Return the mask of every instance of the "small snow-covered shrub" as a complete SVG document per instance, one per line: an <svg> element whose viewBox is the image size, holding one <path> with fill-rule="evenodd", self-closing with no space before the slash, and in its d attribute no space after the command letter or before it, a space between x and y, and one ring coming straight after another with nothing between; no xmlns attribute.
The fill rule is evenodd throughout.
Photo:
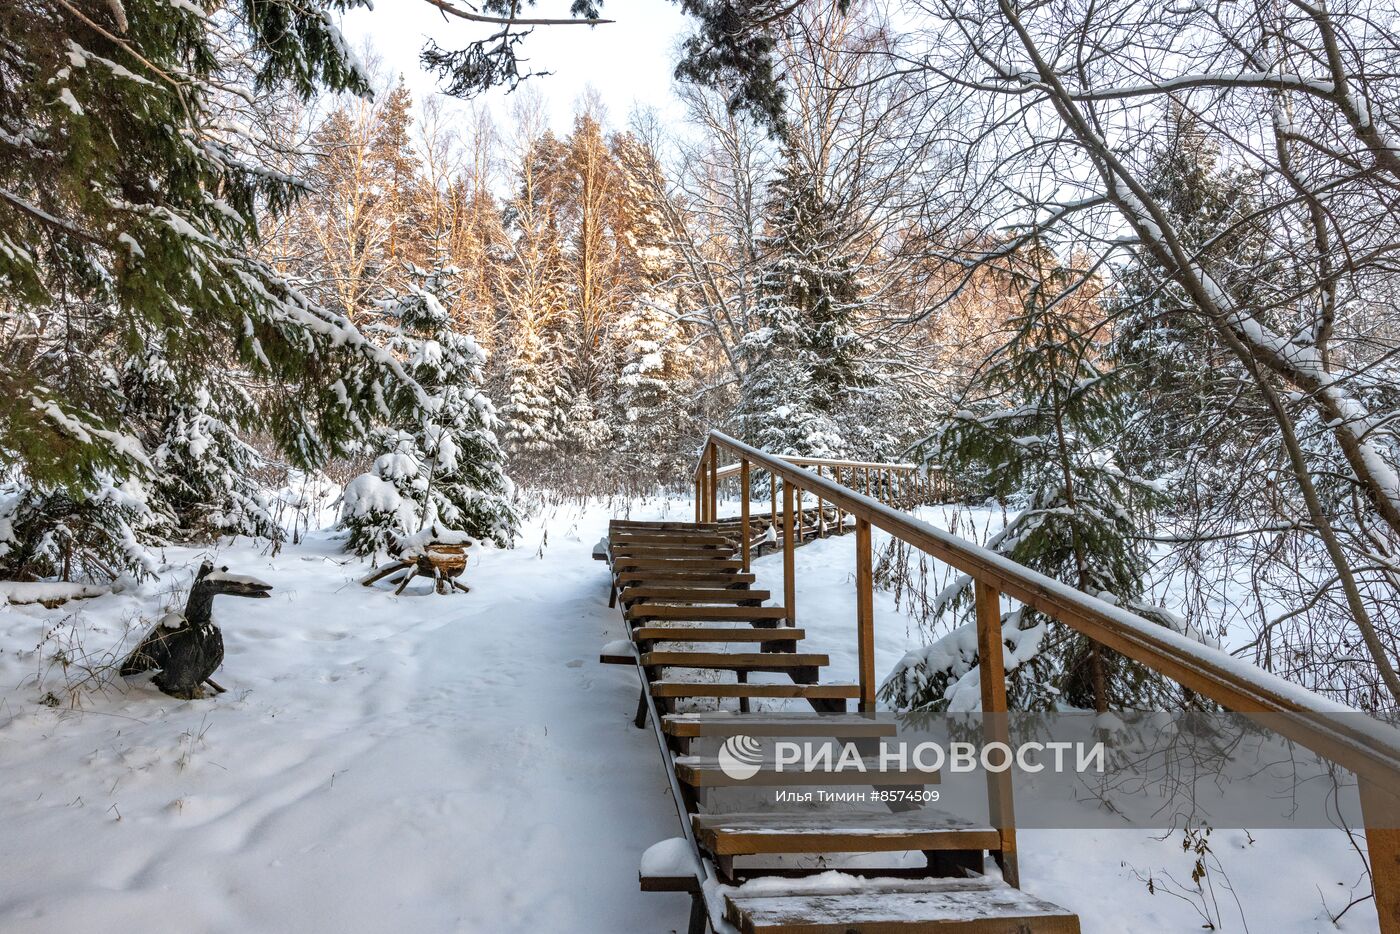
<svg viewBox="0 0 1400 934"><path fill-rule="evenodd" d="M108 477L100 477L97 489L84 498L75 498L65 491L46 493L24 486L0 487L0 578L31 581L41 578L111 580L126 572L142 576L155 573L156 560L143 541L157 521L148 504L145 487L133 479L118 483Z"/></svg>
<svg viewBox="0 0 1400 934"><path fill-rule="evenodd" d="M392 481L374 473L367 473L355 478L346 486L342 496L342 524L350 533L347 547L355 553L379 558L392 553L402 530L417 526L417 511L412 500L402 496Z"/></svg>

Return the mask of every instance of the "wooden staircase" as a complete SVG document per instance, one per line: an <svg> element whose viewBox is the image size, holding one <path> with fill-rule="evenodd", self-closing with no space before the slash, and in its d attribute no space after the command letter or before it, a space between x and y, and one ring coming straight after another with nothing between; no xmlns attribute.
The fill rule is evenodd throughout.
<svg viewBox="0 0 1400 934"><path fill-rule="evenodd" d="M613 598L628 625L632 650L626 656L611 648L602 661L638 666L644 687L638 708L638 727L654 712L680 807L689 819L688 835L723 887L721 901L705 902L699 881L642 879L645 890L686 890L696 897L690 934L702 934L711 922L707 905L723 905L723 921L746 934L914 934L918 932L963 932L967 934L1078 934L1077 917L981 874L983 853L1003 845L999 832L929 810L711 813L701 808L713 789L815 784L812 776L762 763L750 778L734 779L712 754L691 754L695 742L717 743L738 733L751 737L829 738L874 743L895 733L895 725L847 711L847 701L863 697L860 685L821 681L829 656L800 648L808 633L789 624L791 614L765 591L751 588L756 576L746 571L736 527L726 523L613 521L604 555L612 569ZM806 869L781 861L792 856L924 853L926 868L854 869L847 890L802 878L830 866ZM758 700L803 700L815 713L785 710L740 717L727 710L680 710L681 704L737 702L741 714ZM880 772L879 787L929 785L936 777L920 772ZM870 775L848 771L823 773L816 784L871 785ZM759 895L734 886L745 877L784 876L765 883ZM788 680L748 681L752 673L776 674Z"/></svg>

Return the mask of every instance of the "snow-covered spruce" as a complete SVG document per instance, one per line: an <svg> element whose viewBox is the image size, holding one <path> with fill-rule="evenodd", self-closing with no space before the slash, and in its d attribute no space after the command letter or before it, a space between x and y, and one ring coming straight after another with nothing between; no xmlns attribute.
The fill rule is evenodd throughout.
<svg viewBox="0 0 1400 934"><path fill-rule="evenodd" d="M763 266L756 317L758 326L742 337L741 351L747 361L740 412L746 436L760 447L773 452L826 457L847 456L850 447L843 424L850 392L870 383L872 377L854 326L864 300L859 267L846 252L847 235L834 205L823 199L794 151L789 153L767 196L771 232L762 242Z"/></svg>
<svg viewBox="0 0 1400 934"><path fill-rule="evenodd" d="M9 40L4 67L13 77L0 110L0 272L8 321L24 322L1 341L0 446L5 463L0 480L14 485L0 562L0 575L148 572L145 550L171 532L268 531L262 507L244 486L221 487L238 469L238 437L257 430L293 466L314 467L345 451L365 430L377 405L418 391L396 360L341 316L316 305L257 255L261 221L287 210L304 188L294 176L265 166L266 145L255 128L275 94L307 99L320 91L364 93L368 83L333 24L331 12L360 4L355 0L233 4L212 17L194 4L136 0L65 11L41 0L18 0L0 14ZM161 358L170 397L156 409L131 404L122 376L154 348ZM199 407L200 391L238 384L255 404L239 409L210 391L211 408ZM195 450L208 441L225 461L207 475L197 468Z"/></svg>
<svg viewBox="0 0 1400 934"><path fill-rule="evenodd" d="M492 403L479 388L486 356L474 339L455 330L448 311L458 272L440 254L431 269L411 268L412 283L403 292L379 303L380 318L370 329L398 357L426 395L423 404L404 407L388 425L374 432L370 444L379 452L370 471L349 482L343 497L343 522L350 534L348 547L358 554L380 556L401 552L405 538L426 528L446 534L461 533L508 546L515 536L518 520L510 501L513 489L504 471L504 458L495 434L496 416Z"/></svg>
<svg viewBox="0 0 1400 934"><path fill-rule="evenodd" d="M1071 584L1085 592L1151 614L1152 608L1139 605L1148 565L1140 536L1161 496L1157 486L1125 473L1115 450L1128 416L1120 377L1098 360L1092 332L1080 326L1094 297L1088 284L1080 294L1052 302L1073 275L1048 247L1037 243L1013 259L1014 281L1023 304L1011 339L990 363L973 399L918 448L926 461L940 464L974 489L1013 505L1016 512L987 546L1018 563ZM1104 710L1119 707L1169 709L1180 700L1162 677L1101 647L1063 624L1023 607L1002 615L1010 705L1018 710L1066 706ZM899 708L971 709L980 704L972 579L961 575L933 599L933 615L953 618L953 631L925 648L913 650L896 666L881 689L885 701Z"/></svg>

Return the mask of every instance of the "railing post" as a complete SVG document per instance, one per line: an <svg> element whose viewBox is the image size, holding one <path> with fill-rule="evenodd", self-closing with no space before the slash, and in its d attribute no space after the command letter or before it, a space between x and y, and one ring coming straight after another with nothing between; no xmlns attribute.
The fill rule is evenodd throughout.
<svg viewBox="0 0 1400 934"><path fill-rule="evenodd" d="M868 498L871 494L871 472L869 467L863 468L864 478L864 493Z"/></svg>
<svg viewBox="0 0 1400 934"><path fill-rule="evenodd" d="M1365 779L1359 779L1363 821L1367 826L1365 833L1375 901L1381 934L1400 934L1400 828L1396 819L1400 814L1400 803L1395 799L1396 792L1376 787Z"/></svg>
<svg viewBox="0 0 1400 934"><path fill-rule="evenodd" d="M856 543L857 633L860 695L859 710L864 713L874 712L876 703L873 620L873 576L871 546L871 527L868 520L858 517L856 524Z"/></svg>
<svg viewBox="0 0 1400 934"><path fill-rule="evenodd" d="M747 458L741 459L740 476L741 500L741 531L742 539L741 552L744 572L749 572L751 559L750 500L750 464Z"/></svg>
<svg viewBox="0 0 1400 934"><path fill-rule="evenodd" d="M703 495L703 485L701 473L698 470L695 479L695 520L697 524L703 521L702 511Z"/></svg>
<svg viewBox="0 0 1400 934"><path fill-rule="evenodd" d="M770 481L770 496L771 500L770 509L770 528L773 530L775 538L779 527L778 484L778 476L770 471L769 473Z"/></svg>
<svg viewBox="0 0 1400 934"><path fill-rule="evenodd" d="M816 495L818 516L817 525L817 535L819 539L825 537L825 524L822 498L821 498L819 491ZM818 478L822 478L822 465L816 465L816 474Z"/></svg>
<svg viewBox="0 0 1400 934"><path fill-rule="evenodd" d="M975 606L985 743L1000 742L1009 749L1003 644L999 593L994 586L978 580L975 584ZM1006 883L1019 888L1019 879L1010 770L995 772L988 770L987 775L989 808L992 824L1000 834L1001 850L995 855Z"/></svg>
<svg viewBox="0 0 1400 934"><path fill-rule="evenodd" d="M834 534L841 535L844 533L844 517L845 515L843 507L838 503L836 506L836 529ZM841 476L842 478L841 468L833 468L833 478L838 485L842 483Z"/></svg>
<svg viewBox="0 0 1400 934"><path fill-rule="evenodd" d="M708 493L709 513L707 521L712 523L717 521L718 491L718 479L717 475L718 465L718 446L712 446L709 470L709 489Z"/></svg>
<svg viewBox="0 0 1400 934"><path fill-rule="evenodd" d="M795 588L794 561L793 486L785 479L783 485L784 514L783 555L784 579L784 604L786 612L786 626L795 626Z"/></svg>

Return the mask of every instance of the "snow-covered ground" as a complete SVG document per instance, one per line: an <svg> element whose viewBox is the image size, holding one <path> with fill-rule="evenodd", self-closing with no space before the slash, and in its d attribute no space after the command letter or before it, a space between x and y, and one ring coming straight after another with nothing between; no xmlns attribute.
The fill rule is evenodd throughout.
<svg viewBox="0 0 1400 934"><path fill-rule="evenodd" d="M171 700L140 680L87 682L79 664L55 665L55 652L108 662L173 604L204 551L168 550L169 572L154 583L49 609L37 604L0 606L0 931L385 932L666 932L684 928L686 898L637 892L637 862L646 847L679 831L653 736L630 726L638 686L632 670L599 666L598 648L624 635L618 613L607 608L607 571L589 555L615 508L557 508L531 521L517 549L475 551L467 574L471 595L399 597L357 586L365 566L344 556L336 539L319 534L272 557L247 543L222 548L215 560L275 585L272 600L216 599L215 613L228 641L219 699ZM1160 881L1162 869L1185 882L1192 866L1177 837L1161 842L1140 831L1061 833L1025 831L1021 836L1023 881L1029 891L1082 913L1085 932L1201 930L1197 900L1174 897ZM1327 920L1363 887L1360 862L1341 833L1218 832L1211 842L1218 865L1211 914L1224 930L1248 931L1374 931L1375 910L1358 904L1337 927ZM827 680L855 680L853 540L842 537L799 550L797 612L811 649L832 655ZM917 627L877 594L877 654L883 674L918 640ZM632 505L633 518L690 518L690 504L664 501ZM757 561L760 584L782 593L777 556ZM1151 872L1160 880L1154 896L1138 877Z"/></svg>

